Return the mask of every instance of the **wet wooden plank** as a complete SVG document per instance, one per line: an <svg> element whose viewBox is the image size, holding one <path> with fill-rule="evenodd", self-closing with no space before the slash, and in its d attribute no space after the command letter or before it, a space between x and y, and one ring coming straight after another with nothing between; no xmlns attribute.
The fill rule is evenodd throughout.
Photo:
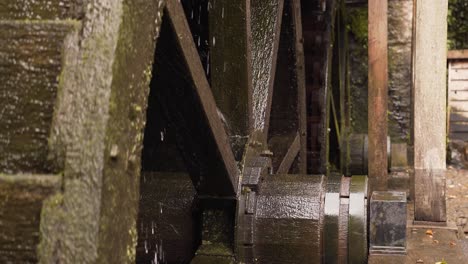
<svg viewBox="0 0 468 264"><path fill-rule="evenodd" d="M59 19L73 19L82 18L84 14L83 0L37 0L33 1L29 0L2 0L0 3L0 19L10 20L19 19L40 20L44 20L48 19L52 20Z"/></svg>
<svg viewBox="0 0 468 264"><path fill-rule="evenodd" d="M58 78L62 69L62 47L67 34L76 26L77 22L69 21L0 21L0 83L1 87L0 92L0 172L11 173L21 172L42 173L52 170L47 161L48 149L48 141L54 110L59 82Z"/></svg>
<svg viewBox="0 0 468 264"><path fill-rule="evenodd" d="M8 175L0 174L0 256L0 262L5 263L34 263L38 261L37 256L37 246L40 240L40 219L43 201L60 188L62 178L58 175L32 175L28 174Z"/></svg>
<svg viewBox="0 0 468 264"><path fill-rule="evenodd" d="M208 40L210 44L209 56L211 73L210 74L211 87L217 106L222 114L225 118L228 128L232 146L235 154L236 160L242 159L243 152L247 137L250 134L253 122L252 119L252 81L251 58L251 47L250 43L251 35L251 21L250 0L235 1L227 0L219 0L215 1L210 1L210 8L208 16L209 24L209 36Z"/></svg>
<svg viewBox="0 0 468 264"><path fill-rule="evenodd" d="M229 181L220 181L225 183L229 182L229 186L219 186L219 188L225 188L230 191L224 194L231 195L236 194L238 183L238 171L234 156L228 140L227 134L219 116L215 101L204 71L200 61L200 58L192 38L186 18L182 15L184 11L180 2L176 1L169 1L166 6L167 10L185 61L187 67L193 82L195 91L202 108L207 121L218 152L222 160L223 168ZM209 177L225 177L222 175L212 175ZM215 179L206 179L207 183ZM216 191L214 190L205 190L208 191Z"/></svg>
<svg viewBox="0 0 468 264"><path fill-rule="evenodd" d="M276 68L281 31L281 26L283 14L283 0L269 0L267 1L251 1L252 33L252 44L253 98L253 125L254 130L262 131L265 139L269 130L273 90L275 80Z"/></svg>

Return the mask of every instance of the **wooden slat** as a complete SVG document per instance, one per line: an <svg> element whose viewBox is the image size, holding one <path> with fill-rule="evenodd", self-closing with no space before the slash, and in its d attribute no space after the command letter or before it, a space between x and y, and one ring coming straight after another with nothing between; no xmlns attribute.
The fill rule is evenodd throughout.
<svg viewBox="0 0 468 264"><path fill-rule="evenodd" d="M454 139L466 141L468 138L468 132L463 132L457 133L453 132L451 133L450 134L450 139Z"/></svg>
<svg viewBox="0 0 468 264"><path fill-rule="evenodd" d="M451 101L450 104L451 111L456 112L468 112L468 102L466 101Z"/></svg>
<svg viewBox="0 0 468 264"><path fill-rule="evenodd" d="M299 133L297 133L295 138L291 145L290 146L279 167L277 171L278 174L284 174L288 173L294 161L300 150L300 137Z"/></svg>
<svg viewBox="0 0 468 264"><path fill-rule="evenodd" d="M24 19L33 20L40 20L71 19L69 18L76 19L81 18L84 14L83 1L69 0L37 0L33 1L27 0L2 0L0 3L0 18L5 20L10 19L20 20Z"/></svg>
<svg viewBox="0 0 468 264"><path fill-rule="evenodd" d="M451 60L454 59L468 59L468 49L464 49L466 50L449 50L447 53L447 59Z"/></svg>
<svg viewBox="0 0 468 264"><path fill-rule="evenodd" d="M451 112L450 117L450 122L468 122L468 113L464 112L458 112L460 113L455 112Z"/></svg>
<svg viewBox="0 0 468 264"><path fill-rule="evenodd" d="M457 91L455 92L462 91L468 91L468 83L467 81L459 80L450 80L450 77L449 79L449 90L452 91ZM450 70L449 73L449 77L451 73L451 71Z"/></svg>
<svg viewBox="0 0 468 264"><path fill-rule="evenodd" d="M466 90L451 90L449 93L449 100L452 101L467 101L468 99L468 89ZM467 84L468 86L468 83Z"/></svg>
<svg viewBox="0 0 468 264"><path fill-rule="evenodd" d="M467 118L466 122L451 122L450 125L450 132L459 133L463 133L467 132L468 134L468 120Z"/></svg>
<svg viewBox="0 0 468 264"><path fill-rule="evenodd" d="M215 101L207 80L197 51L191 35L187 20L182 14L184 13L183 7L179 1L168 1L166 7L174 29L190 74L193 80L194 86L210 128L216 145L223 162L224 168L229 179L232 191L236 194L238 183L238 171L234 157L226 132L218 115ZM213 177L221 177L221 175L213 175ZM229 186L223 186L225 189Z"/></svg>
<svg viewBox="0 0 468 264"><path fill-rule="evenodd" d="M468 62L467 64L467 68L451 68L450 77L449 81L460 80L464 80L468 81Z"/></svg>
<svg viewBox="0 0 468 264"><path fill-rule="evenodd" d="M449 61L449 65L454 69L467 69L468 67L468 62L465 60L451 60L453 61Z"/></svg>

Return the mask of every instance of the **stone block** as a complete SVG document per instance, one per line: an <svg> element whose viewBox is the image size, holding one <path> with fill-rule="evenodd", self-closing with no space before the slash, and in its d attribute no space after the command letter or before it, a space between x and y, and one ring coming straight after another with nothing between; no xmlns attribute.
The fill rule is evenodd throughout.
<svg viewBox="0 0 468 264"><path fill-rule="evenodd" d="M370 205L370 232L369 236L370 242L370 254L406 254L406 228L407 220L406 201L406 193L390 191L384 192L376 191L372 193Z"/></svg>

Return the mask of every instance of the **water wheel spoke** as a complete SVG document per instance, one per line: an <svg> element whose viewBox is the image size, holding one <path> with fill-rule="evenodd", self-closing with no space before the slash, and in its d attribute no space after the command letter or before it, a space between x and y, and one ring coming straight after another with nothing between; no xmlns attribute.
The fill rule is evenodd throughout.
<svg viewBox="0 0 468 264"><path fill-rule="evenodd" d="M235 193L237 189L238 177L238 171L232 150L230 146L226 131L218 114L217 107L209 84L204 71L186 18L179 14L184 13L182 5L179 1L168 1L166 7L170 20L172 25L186 65L190 76L193 82L193 87L207 121L210 131L216 146L217 151L222 160L223 169L229 179L230 186L226 186ZM222 177L219 175L210 175L210 177ZM205 180L210 182L210 179Z"/></svg>

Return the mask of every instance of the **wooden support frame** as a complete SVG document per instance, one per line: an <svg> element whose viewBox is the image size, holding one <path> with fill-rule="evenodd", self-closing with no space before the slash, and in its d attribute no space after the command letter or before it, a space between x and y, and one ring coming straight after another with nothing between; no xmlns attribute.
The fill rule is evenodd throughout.
<svg viewBox="0 0 468 264"><path fill-rule="evenodd" d="M387 18L388 4L387 0L370 0L368 4L368 27L369 31L368 44L369 61L368 108L368 135L369 139L368 152L369 184L369 195L374 191L385 191L387 188L388 175L387 142L388 125L387 124L388 70L388 60L387 41L388 23Z"/></svg>
<svg viewBox="0 0 468 264"><path fill-rule="evenodd" d="M235 195L237 193L238 181L238 170L230 144L225 130L217 112L216 104L207 79L199 58L186 18L182 15L184 11L180 1L167 1L166 8L168 13L182 51L184 58L193 81L195 90L206 117L214 140L223 163L225 171L230 183L229 187L232 191L229 195ZM222 175L212 175L209 177L222 177ZM207 182L211 179L205 179Z"/></svg>
<svg viewBox="0 0 468 264"><path fill-rule="evenodd" d="M432 0L428 1L416 0L414 5L413 52L413 111L414 123L413 127L414 147L415 220L430 222L446 222L445 182L446 156L446 67L447 53L446 49L448 0Z"/></svg>
<svg viewBox="0 0 468 264"><path fill-rule="evenodd" d="M271 3L267 4L260 1L251 1L252 23L252 62L251 60L253 75L252 74L253 82L253 129L256 131L261 131L263 135L263 140L266 141L269 128L273 89L275 79L278 49L279 45L283 12L284 0L269 0L277 3L277 5ZM271 15L276 16L271 20Z"/></svg>

